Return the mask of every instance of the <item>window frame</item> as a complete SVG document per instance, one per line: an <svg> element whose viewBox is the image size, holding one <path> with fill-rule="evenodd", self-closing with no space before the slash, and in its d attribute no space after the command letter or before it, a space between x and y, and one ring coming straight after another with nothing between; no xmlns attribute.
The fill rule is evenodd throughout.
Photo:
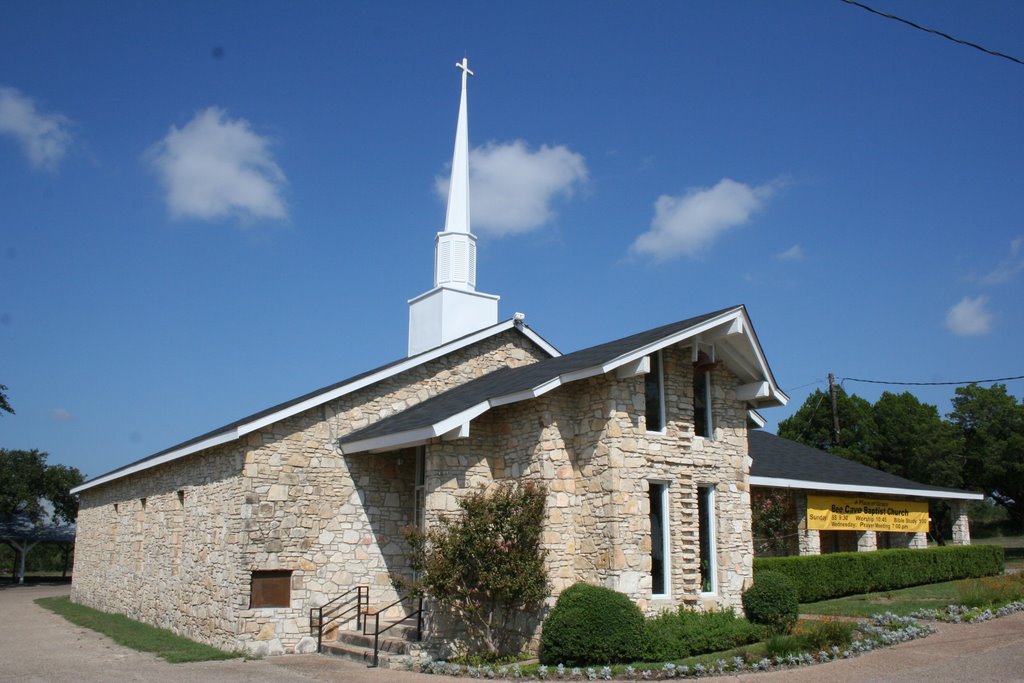
<svg viewBox="0 0 1024 683"><path fill-rule="evenodd" d="M672 594L671 587L671 544L670 521L670 499L669 492L670 482L662 480L648 480L648 492L649 504L657 490L660 505L661 543L662 566L661 568L662 592L655 592L655 570L654 559L655 541L653 524L651 530L651 558L652 562L651 571L651 599L670 599Z"/></svg>
<svg viewBox="0 0 1024 683"><path fill-rule="evenodd" d="M664 387L664 371L662 351L658 350L650 354L651 369L644 375L645 411L645 431L649 433L665 434L667 420L665 408ZM651 425L648 395L648 384L653 380L657 386L657 393L656 397L658 429L651 429Z"/></svg>
<svg viewBox="0 0 1024 683"><path fill-rule="evenodd" d="M716 498L716 490L714 484L698 484L697 489L698 515L698 566L700 581L700 594L705 596L718 595L718 566L717 557L716 510L715 502ZM702 527L706 527L708 558L708 568L707 572L710 585L710 590L704 590L705 573L701 567L705 558L705 544L702 532ZM701 523L702 518L706 519L706 524Z"/></svg>
<svg viewBox="0 0 1024 683"><path fill-rule="evenodd" d="M275 569L273 570L252 570L250 576L249 609L278 609L291 607L291 587L293 570L287 569ZM273 580L286 582L287 600L275 602L272 598L274 587L262 585ZM280 586L275 589L280 591ZM261 585L257 584L258 580Z"/></svg>
<svg viewBox="0 0 1024 683"><path fill-rule="evenodd" d="M694 376L693 386L694 394L694 402L693 406L694 414L694 437L710 440L714 440L714 418L712 401L711 382L712 379L710 370L700 370L694 369ZM697 397L698 387L703 389L703 414L705 429L705 434L698 433L697 428ZM703 376L703 381L698 384L698 377Z"/></svg>

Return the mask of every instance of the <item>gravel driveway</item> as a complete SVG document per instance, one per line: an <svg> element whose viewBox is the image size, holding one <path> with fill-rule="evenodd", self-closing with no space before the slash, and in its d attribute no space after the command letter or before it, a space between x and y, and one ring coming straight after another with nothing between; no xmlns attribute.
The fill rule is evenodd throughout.
<svg viewBox="0 0 1024 683"><path fill-rule="evenodd" d="M15 683L87 683L113 681L158 683L221 682L255 682L366 681L370 683L449 683L468 679L433 677L405 672L373 669L341 659L314 655L272 657L256 661L236 660L172 665L154 656L127 649L94 632L74 625L33 603L36 598L67 594L68 586L29 586L0 589L0 681ZM814 681L870 683L874 681L948 683L967 681L1005 682L1024 681L1024 612L976 625L938 624L939 632L925 639L833 663L770 673L717 678L712 680L751 683L763 681Z"/></svg>

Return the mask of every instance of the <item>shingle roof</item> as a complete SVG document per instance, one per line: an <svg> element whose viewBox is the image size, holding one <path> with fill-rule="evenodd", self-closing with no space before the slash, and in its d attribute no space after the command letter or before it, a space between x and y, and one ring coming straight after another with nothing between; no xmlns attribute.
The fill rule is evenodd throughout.
<svg viewBox="0 0 1024 683"><path fill-rule="evenodd" d="M939 487L923 484L879 470L761 430L750 430L748 434L749 454L752 459L751 472L752 484L770 485L762 480L770 479L787 482L797 488L815 488L853 491L879 489L889 489L894 492L940 498L984 498L981 494L963 490Z"/></svg>
<svg viewBox="0 0 1024 683"><path fill-rule="evenodd" d="M346 445L364 444L374 439L427 429L445 420L477 408L477 415L485 409L487 404L512 395L537 389L559 378L572 378L572 375L593 369L595 374L611 363L631 353L670 338L729 313L743 310L743 306L735 306L672 323L608 342L522 367L499 370L440 394L399 413L343 437L338 443L344 451Z"/></svg>
<svg viewBox="0 0 1024 683"><path fill-rule="evenodd" d="M287 415L289 411L304 409L305 404L334 398L352 388L374 383L404 369L429 361L445 349L457 349L479 338L515 329L532 340L549 353L559 353L556 349L531 329L510 319L421 353L411 357L402 358L310 392L260 411L132 462L93 478L71 491L75 493L167 461L178 458L239 437L243 431L264 421Z"/></svg>

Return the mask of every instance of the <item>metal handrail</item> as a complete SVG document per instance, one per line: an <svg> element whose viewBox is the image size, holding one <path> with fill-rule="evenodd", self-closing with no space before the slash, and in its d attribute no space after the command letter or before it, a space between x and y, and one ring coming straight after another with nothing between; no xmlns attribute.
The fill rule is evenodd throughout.
<svg viewBox="0 0 1024 683"><path fill-rule="evenodd" d="M365 629L364 613L368 612L369 602L369 587L360 585L352 588L318 608L310 608L310 629L313 630L314 612L319 613L316 625L317 637L317 652L322 653L322 640L325 625L346 617L350 618L350 614L354 610L356 614L356 627L361 630ZM351 597L347 602L339 602L350 596L355 591L355 606L349 606L340 613L336 612L352 601ZM324 613L327 608L329 618L325 623L324 619ZM334 607L329 607L335 603L340 603ZM331 617L331 612L336 613Z"/></svg>
<svg viewBox="0 0 1024 683"><path fill-rule="evenodd" d="M416 636L417 641L422 640L423 596L417 595L417 609L412 613L381 628L380 623L380 615L387 610L401 603L410 596L406 595L373 613L375 623L373 631L374 639L373 659L370 667L379 667L379 640L381 634L402 623L407 621L413 617L417 617ZM363 629L363 635L369 635L365 629L370 619L365 619ZM367 617L371 616L367 612Z"/></svg>

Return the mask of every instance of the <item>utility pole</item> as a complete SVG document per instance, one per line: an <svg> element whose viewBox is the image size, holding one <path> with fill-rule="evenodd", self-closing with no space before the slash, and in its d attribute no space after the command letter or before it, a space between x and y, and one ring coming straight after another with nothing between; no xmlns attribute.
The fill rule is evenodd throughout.
<svg viewBox="0 0 1024 683"><path fill-rule="evenodd" d="M840 430L835 379L833 373L828 374L829 393L831 404L833 422L831 436L831 445L834 447L838 446Z"/></svg>

